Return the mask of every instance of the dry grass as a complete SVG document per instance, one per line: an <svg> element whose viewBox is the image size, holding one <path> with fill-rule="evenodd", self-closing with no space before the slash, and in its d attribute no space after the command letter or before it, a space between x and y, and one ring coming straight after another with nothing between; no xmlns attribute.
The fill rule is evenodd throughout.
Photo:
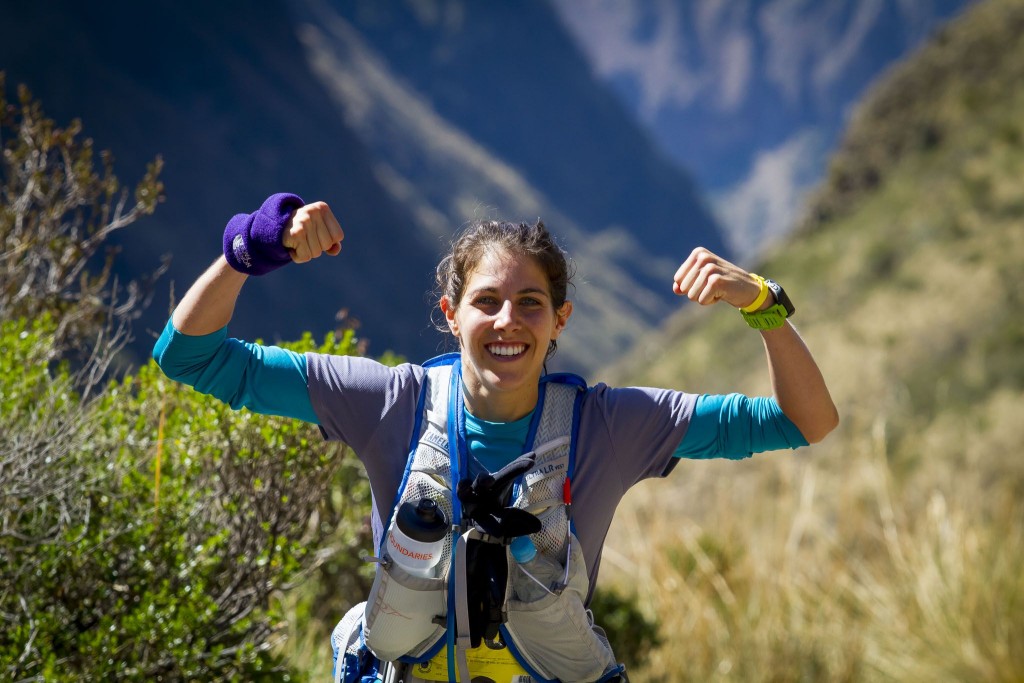
<svg viewBox="0 0 1024 683"><path fill-rule="evenodd" d="M1023 681L1024 677L1024 332L1019 313L1024 302L1024 132L1019 120L1024 100L1018 77L1004 76L999 88L989 82L948 88L933 110L946 132L941 145L908 156L885 172L885 182L859 198L842 219L801 235L760 268L785 282L800 310L797 322L823 370L844 421L826 443L791 454L762 455L749 462L683 462L668 480L649 483L624 501L610 536L602 581L635 592L646 613L657 616L664 641L634 678L643 681ZM727 312L704 311L682 316L609 376L611 382L668 385L695 391L766 393L763 352ZM984 4L976 17L1004 12L1024 22L1024 4L1012 0ZM1019 54L1022 43L1016 33L1011 47L995 41L993 50ZM1024 62L1005 56L1010 74ZM972 103L972 111L956 113L963 102Z"/></svg>
<svg viewBox="0 0 1024 683"><path fill-rule="evenodd" d="M1020 681L1024 676L1024 508L1009 485L986 485L984 478L953 473L899 487L888 465L886 425L880 420L848 451L820 461L807 457L763 456L760 463L687 463L676 470L673 479L649 485L645 496L634 495L621 510L608 543L603 581L636 592L642 608L658 619L665 642L633 678L643 681Z"/></svg>

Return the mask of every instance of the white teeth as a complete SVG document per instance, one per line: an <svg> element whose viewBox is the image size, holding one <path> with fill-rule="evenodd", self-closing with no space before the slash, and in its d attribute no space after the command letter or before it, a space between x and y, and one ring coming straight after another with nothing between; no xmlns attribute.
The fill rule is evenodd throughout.
<svg viewBox="0 0 1024 683"><path fill-rule="evenodd" d="M489 349L494 355L511 356L517 355L525 351L525 345L519 344L521 345L513 345L509 346L505 345L494 345L489 347Z"/></svg>

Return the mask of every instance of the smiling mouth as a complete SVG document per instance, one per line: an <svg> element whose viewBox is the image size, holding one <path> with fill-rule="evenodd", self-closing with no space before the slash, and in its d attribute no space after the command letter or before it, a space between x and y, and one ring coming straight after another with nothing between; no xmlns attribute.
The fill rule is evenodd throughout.
<svg viewBox="0 0 1024 683"><path fill-rule="evenodd" d="M526 352L527 345L522 343L494 343L486 345L486 349L493 355L504 358L513 358L521 355Z"/></svg>

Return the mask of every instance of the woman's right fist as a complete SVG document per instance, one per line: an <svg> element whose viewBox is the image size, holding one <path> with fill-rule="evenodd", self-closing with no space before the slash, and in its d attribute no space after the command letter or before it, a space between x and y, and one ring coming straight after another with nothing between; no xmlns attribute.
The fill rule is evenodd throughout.
<svg viewBox="0 0 1024 683"><path fill-rule="evenodd" d="M292 261L296 263L305 263L320 256L324 253L335 257L340 251L344 233L339 223L328 205L324 202L318 201L303 206L297 209L286 226L283 234L282 245L287 249Z"/></svg>

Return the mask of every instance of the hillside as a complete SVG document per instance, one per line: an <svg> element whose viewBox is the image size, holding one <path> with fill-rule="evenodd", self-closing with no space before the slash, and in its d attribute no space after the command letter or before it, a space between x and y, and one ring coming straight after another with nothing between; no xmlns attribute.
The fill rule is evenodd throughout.
<svg viewBox="0 0 1024 683"><path fill-rule="evenodd" d="M92 5L56 0L7 7L0 28L0 69L6 70L8 87L24 82L59 125L80 117L85 135L94 139L97 148L112 150L119 179L131 183L154 156L162 155L167 199L152 216L118 235L118 273L123 279L152 271L165 253L173 259L150 308L135 330L138 357L144 358L166 319L169 304L218 256L223 223L235 213L254 210L269 193L288 190L311 200L325 198L342 208L345 224L353 227L349 250L360 257L324 261L249 282L230 331L246 338L293 339L309 328L320 334L333 326L335 312L346 304L375 336L374 351L397 347L405 334L409 351L437 346L423 315L415 319L420 325L399 324L391 310L415 310L421 303L436 242L407 228L412 218L373 177L371 156L354 133L339 124L337 113L324 105L320 85L308 71L302 46L284 27L290 22L282 2L265 2L252 12L245 3L106 2ZM383 311L362 305L356 293L390 267L393 308Z"/></svg>
<svg viewBox="0 0 1024 683"><path fill-rule="evenodd" d="M824 177L826 162L847 122L849 112L881 72L919 47L936 28L972 4L972 0L832 0L824 2L669 0L624 0L581 3L576 0L552 0L555 7L598 74L645 125L668 156L691 168L709 197L734 251L744 258L760 255L759 245L789 232L806 193Z"/></svg>
<svg viewBox="0 0 1024 683"><path fill-rule="evenodd" d="M11 88L25 82L58 124L78 117L98 148L113 150L119 177L128 182L157 154L163 155L167 199L153 215L119 236L121 277L152 271L164 253L174 258L153 305L136 331L141 358L166 319L172 281L176 297L218 254L222 226L233 213L252 210L271 192L286 190L331 203L347 232L343 255L249 282L232 324L232 334L275 341L333 329L335 312L346 307L375 355L389 348L416 361L437 354L443 338L430 326L427 293L439 254L456 228L475 218L544 219L579 261L581 322L555 364L579 370L597 366L662 322L672 309L671 292L663 285L690 244L723 245L719 230L686 172L666 160L604 84L596 81L553 12L540 0L524 3L427 3L276 0L255 5L241 2L131 3L121 0L86 6L67 0L48 0L9 7L0 23L0 65ZM507 39L531 44L528 53L493 47ZM456 22L431 20L431 6L457 17Z"/></svg>
<svg viewBox="0 0 1024 683"><path fill-rule="evenodd" d="M945 29L913 59L888 74L858 110L796 235L755 269L783 282L799 308L794 323L803 331L824 370L836 399L845 405L843 431L854 431L896 408L920 428L948 417L947 411L964 409L1001 393L1024 389L1024 325L1013 312L1024 295L1024 229L1024 124L1019 114L1024 108L1024 2L1001 1L988 4ZM767 390L760 343L729 310L686 308L622 366L607 372L616 381L679 385L691 390Z"/></svg>
<svg viewBox="0 0 1024 683"><path fill-rule="evenodd" d="M782 676L770 680L1019 680L1024 671L1021 564L1024 560L1020 495L1024 488L1024 324L1018 314L1024 298L1024 3L1019 0L990 0L949 25L913 57L887 74L859 107L797 234L756 268L785 284L798 309L795 321L818 359L841 412L842 425L825 443L790 455L767 455L742 463L688 463L629 502L612 536L611 564L625 565L653 556L643 569L655 584L676 586L672 609L659 607L665 598L640 591L650 610L658 615L672 647L653 653L651 670L664 671L687 663L695 680L765 680L766 669ZM689 391L766 393L769 389L760 341L731 310L687 308L621 366L606 371L612 381L680 387ZM633 540L639 528L648 528L643 548Z"/></svg>
<svg viewBox="0 0 1024 683"><path fill-rule="evenodd" d="M660 323L674 310L671 291L664 285L676 267L675 259L697 243L723 246L718 231L686 175L663 160L621 106L592 76L544 2L478 4L458 1L415 6L398 2L323 2L319 0L290 0L289 7L312 69L345 121L373 154L373 174L398 202L409 210L416 231L445 241L456 225L487 215L531 222L540 216L568 248L578 267L577 315L553 367L584 369L600 366ZM513 46L528 42L532 49L524 54Z"/></svg>

